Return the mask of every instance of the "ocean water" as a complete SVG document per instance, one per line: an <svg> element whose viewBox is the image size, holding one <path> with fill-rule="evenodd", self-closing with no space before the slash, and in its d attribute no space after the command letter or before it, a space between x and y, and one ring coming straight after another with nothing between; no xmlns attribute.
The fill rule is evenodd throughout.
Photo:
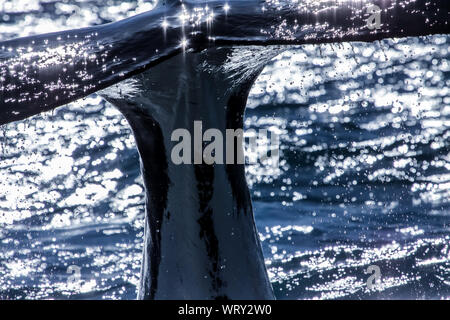
<svg viewBox="0 0 450 320"><path fill-rule="evenodd" d="M269 129L281 136L280 168L275 169L259 164L247 165L247 177L251 190L257 224L269 274L278 299L450 299L450 36L433 36L362 44L306 46L284 52L269 64L255 83L248 102L245 124L246 129ZM135 142L128 124L119 112L97 95L93 95L47 114L0 127L0 299L135 299L141 260L144 214L143 188ZM48 32L114 21L150 9L152 4L146 1L98 0L0 0L0 40L43 32Z"/></svg>

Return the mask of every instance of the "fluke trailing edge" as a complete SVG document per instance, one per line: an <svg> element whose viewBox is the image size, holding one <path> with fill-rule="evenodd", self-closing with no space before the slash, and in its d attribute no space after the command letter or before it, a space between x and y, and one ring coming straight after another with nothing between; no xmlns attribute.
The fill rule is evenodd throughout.
<svg viewBox="0 0 450 320"><path fill-rule="evenodd" d="M171 133L178 128L185 128L192 133L195 121L202 121L204 129L217 128L224 136L227 129L241 129L248 94L254 81L266 63L289 45L358 41L372 41L387 38L449 33L449 0L316 1L312 0L282 1L231 1L169 1L160 3L152 11L121 21L101 26L11 40L0 43L0 124L20 120L71 102L97 91L121 111L133 129L140 155L147 200L143 258L139 297L154 299L270 299L274 297L267 274L256 228L243 164L176 164L170 161ZM236 145L234 155L242 145Z"/></svg>
<svg viewBox="0 0 450 320"><path fill-rule="evenodd" d="M323 43L351 41L370 41L387 38L450 33L449 16L450 3L446 0L388 0L368 1L324 0L320 1L306 0L266 1L251 0L209 1L174 1L160 2L154 10L119 22L88 28L11 40L0 44L0 124L22 119L73 101L137 74L189 48L198 50L212 47L246 45L293 44ZM368 21L372 13L369 9L373 4L380 8L380 28L372 29Z"/></svg>

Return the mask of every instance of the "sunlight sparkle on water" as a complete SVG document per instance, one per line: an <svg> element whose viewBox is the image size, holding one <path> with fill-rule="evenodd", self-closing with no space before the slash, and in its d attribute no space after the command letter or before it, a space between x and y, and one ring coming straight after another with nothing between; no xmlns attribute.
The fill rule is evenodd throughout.
<svg viewBox="0 0 450 320"><path fill-rule="evenodd" d="M449 39L443 35L423 39L408 39L369 44L306 46L291 49L277 56L264 70L251 90L245 121L246 129L277 129L281 138L281 165L275 169L258 162L245 167L270 278L279 298L331 299L338 298L392 297L392 292L417 294L406 298L449 299L450 259L450 240L448 233L450 186L450 157L448 149L450 121ZM85 99L47 114L5 126L0 141L1 158L0 197L0 276L1 298L135 298L141 262L145 199L135 142L129 126L119 112L95 94ZM149 7L149 1L93 1L69 0L47 7L54 11L46 18L40 14L45 1L33 0L19 1L7 0L4 7L1 39L99 24L128 17ZM83 38L69 46L55 46L43 51L28 46L20 49L24 58L36 58L40 66L60 63L64 59L72 61L79 53ZM372 264L380 265L383 277L372 293L367 289L365 269ZM184 19L187 26L196 25L210 16L211 8L185 11ZM241 54L233 65L245 70L257 67L248 58L259 51ZM82 269L81 280L68 285L66 267L78 264ZM290 1L293 6L306 5L319 10L326 1ZM140 90L130 81L121 94L131 96ZM282 5L283 1L267 1L262 8L266 12ZM281 25L276 31L289 37L295 26ZM253 158L265 149L249 150L246 145L246 155ZM187 35L180 35L180 48L188 45ZM216 14L234 11L225 4ZM86 60L103 61L100 56L85 56ZM54 87L70 88L69 83L54 83ZM11 60L9 66L20 66L21 61ZM90 79L87 73L79 73L79 79Z"/></svg>

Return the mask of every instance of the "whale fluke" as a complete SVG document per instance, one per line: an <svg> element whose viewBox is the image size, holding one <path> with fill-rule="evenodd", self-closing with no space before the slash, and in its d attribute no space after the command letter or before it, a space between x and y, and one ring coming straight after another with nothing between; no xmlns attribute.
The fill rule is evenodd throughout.
<svg viewBox="0 0 450 320"><path fill-rule="evenodd" d="M172 140L172 133L179 128L187 129L193 138L195 134L194 121L200 121L204 131L211 129L218 130L225 138L227 129L242 129L244 112L248 94L254 81L266 62L281 50L276 47L265 48L262 53L255 47L242 47L236 50L225 48L212 49L199 52L188 52L163 62L126 82L111 87L99 93L123 113L133 130L140 156L144 183L148 192L144 254L139 298L148 299L273 299L272 289L266 272L258 234L255 226L250 195L246 182L244 165L237 163L195 164L194 154L190 155L189 163L176 165L171 158L171 151L178 142ZM235 156L243 149L237 138L232 149ZM258 52L260 59L253 59Z"/></svg>
<svg viewBox="0 0 450 320"><path fill-rule="evenodd" d="M152 11L121 21L101 26L12 40L0 43L0 124L16 121L63 105L97 91L120 110L129 122L137 142L146 192L146 217L144 237L144 248L139 295L143 299L273 299L274 295L267 274L258 234L255 226L250 195L246 182L244 164L231 162L216 163L175 164L171 157L174 144L172 133L179 128L184 128L195 135L195 121L201 121L204 130L215 129L225 137L227 129L242 130L247 97L253 83L266 63L289 46L350 41L373 41L387 38L449 33L449 2L445 0L313 1L247 1L163 1ZM243 149L238 136L232 150L234 156Z"/></svg>
<svg viewBox="0 0 450 320"><path fill-rule="evenodd" d="M289 0L279 1L245 0L216 1L160 1L155 9L128 19L104 25L29 37L0 42L0 125L32 116L76 100L147 70L153 66L190 48L197 50L223 46L291 44L312 44L351 41L372 41L388 38L450 33L449 21L450 3L446 0L416 0L334 1ZM371 14L368 10L373 4L380 8L379 17L380 25L374 29L368 22Z"/></svg>

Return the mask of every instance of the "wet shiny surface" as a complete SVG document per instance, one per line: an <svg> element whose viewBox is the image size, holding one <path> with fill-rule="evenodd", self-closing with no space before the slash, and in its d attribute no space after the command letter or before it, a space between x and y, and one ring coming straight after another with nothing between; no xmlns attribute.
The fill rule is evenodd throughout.
<svg viewBox="0 0 450 320"><path fill-rule="evenodd" d="M450 298L450 129L450 69L449 36L435 36L422 39L393 40L367 44L307 46L283 53L268 66L252 89L245 128L268 128L281 134L281 166L277 170L259 165L249 165L247 169L258 227L271 279L278 298L300 299L369 298ZM142 247L144 199L135 144L127 123L115 109L95 95L47 114L2 127L0 138L0 298L109 298L132 299L136 297ZM0 1L0 22L3 38L106 22L131 15L148 5L144 1L132 2L112 1L107 8L102 1L70 1L63 3L30 0L11 5L12 1ZM364 272L371 265L379 266L381 274L380 284L370 291L365 283L370 276ZM73 282L67 268L72 265L80 267L80 278Z"/></svg>
<svg viewBox="0 0 450 320"><path fill-rule="evenodd" d="M257 221L263 237L271 275L279 298L449 298L450 290L450 213L449 154L450 148L449 65L448 37L433 37L424 40L388 41L379 44L307 47L301 52L288 52L276 58L271 67L266 69L255 86L249 104L256 107L247 112L247 127L270 127L282 133L282 173L261 170L257 165L249 168ZM379 266L382 275L380 285L373 291L368 290L366 283L369 276L363 272L371 265ZM280 105L274 109L272 101L279 101Z"/></svg>
<svg viewBox="0 0 450 320"><path fill-rule="evenodd" d="M21 120L72 102L131 77L175 55L188 50L201 50L217 46L317 44L356 41L372 42L386 38L429 35L450 33L450 4L445 0L377 0L375 25L370 22L374 7L367 0L353 1L308 1L286 0L281 1L261 0L231 0L227 2L220 0L199 1L195 0L172 0L162 2L153 9L127 19L105 24L53 33L42 33L53 27L44 24L35 29L38 36L3 41L0 45L0 96L2 100L0 124ZM64 14L57 2L50 7L58 17L79 11L75 6ZM129 8L128 16L150 7L140 2ZM47 13L46 6L40 2L35 4L34 13ZM99 14L95 23L105 22L105 15ZM8 13L14 9L9 3L2 5ZM9 21L10 17L7 12L2 18ZM78 15L75 19L82 20Z"/></svg>

